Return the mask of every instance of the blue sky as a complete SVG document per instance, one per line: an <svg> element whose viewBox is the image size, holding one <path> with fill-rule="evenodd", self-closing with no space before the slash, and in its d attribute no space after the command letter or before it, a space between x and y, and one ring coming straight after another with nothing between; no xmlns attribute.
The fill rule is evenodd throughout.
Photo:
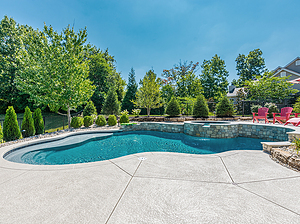
<svg viewBox="0 0 300 224"><path fill-rule="evenodd" d="M229 81L236 78L235 60L239 53L248 54L252 49L260 48L263 52L267 68L271 70L279 66L284 66L300 54L300 46L299 42L300 28L299 0L215 0L128 0L87 0L83 1L75 0L70 1L44 0L0 0L0 13L2 18L6 15L14 18L19 24L27 24L35 28L42 29L44 22L48 25L52 25L56 31L60 31L69 24L77 30L87 27L88 35L88 42L104 50L108 48L111 55L114 55L117 62L117 69L127 82L131 66L136 70L137 81L143 77L148 70L153 68L160 77L163 69L170 69L181 60L198 62L202 63L204 59L209 60L217 53L225 62L226 67L230 74Z"/></svg>

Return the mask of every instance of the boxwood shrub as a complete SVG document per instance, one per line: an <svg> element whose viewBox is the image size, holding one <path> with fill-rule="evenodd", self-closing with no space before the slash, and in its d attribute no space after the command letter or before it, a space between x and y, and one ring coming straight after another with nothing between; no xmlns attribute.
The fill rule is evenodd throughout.
<svg viewBox="0 0 300 224"><path fill-rule="evenodd" d="M127 114L123 114L120 118L120 123L129 123L129 119Z"/></svg>
<svg viewBox="0 0 300 224"><path fill-rule="evenodd" d="M96 122L95 120L96 125L101 126L105 126L107 123L105 117L103 115L99 115L96 120Z"/></svg>
<svg viewBox="0 0 300 224"><path fill-rule="evenodd" d="M114 115L109 115L108 121L108 125L111 126L115 126L117 123L116 116Z"/></svg>
<svg viewBox="0 0 300 224"><path fill-rule="evenodd" d="M94 120L92 116L85 116L83 122L84 122L84 126L87 127L91 126L92 125Z"/></svg>
<svg viewBox="0 0 300 224"><path fill-rule="evenodd" d="M79 127L83 126L84 122L83 123L83 118L81 117L73 117L71 121L71 127L76 128L81 128Z"/></svg>

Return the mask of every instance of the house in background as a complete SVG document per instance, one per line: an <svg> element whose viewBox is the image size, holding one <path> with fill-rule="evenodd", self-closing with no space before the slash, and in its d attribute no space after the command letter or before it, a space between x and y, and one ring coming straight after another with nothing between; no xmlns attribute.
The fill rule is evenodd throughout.
<svg viewBox="0 0 300 224"><path fill-rule="evenodd" d="M292 81L300 78L300 57L298 57L291 61L290 63L283 67L280 66L273 70L274 74L273 76L282 77L290 76L288 80L288 81ZM293 87L295 89L300 90L300 84L294 84Z"/></svg>
<svg viewBox="0 0 300 224"><path fill-rule="evenodd" d="M237 86L231 85L229 86L229 90L227 94L228 99L232 101L234 105L235 104L237 103L238 92L241 90L245 90L244 89L243 87L239 88L235 87Z"/></svg>

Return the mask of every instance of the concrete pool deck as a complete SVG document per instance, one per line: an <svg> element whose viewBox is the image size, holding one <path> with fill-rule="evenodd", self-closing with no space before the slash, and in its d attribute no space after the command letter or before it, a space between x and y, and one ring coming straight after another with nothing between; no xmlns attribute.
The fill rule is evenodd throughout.
<svg viewBox="0 0 300 224"><path fill-rule="evenodd" d="M0 223L299 223L300 217L300 173L284 167L270 159L268 154L261 151L231 151L212 155L197 155L161 152L136 154L105 161L82 164L51 166L42 166L12 163L0 158Z"/></svg>

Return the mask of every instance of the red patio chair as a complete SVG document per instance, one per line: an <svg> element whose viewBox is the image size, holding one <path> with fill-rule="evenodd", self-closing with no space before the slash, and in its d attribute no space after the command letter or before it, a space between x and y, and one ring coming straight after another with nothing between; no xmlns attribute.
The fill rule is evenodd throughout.
<svg viewBox="0 0 300 224"><path fill-rule="evenodd" d="M281 109L281 113L273 113L273 123L274 125L277 120L281 125L282 123L281 121L283 120L288 121L290 117L290 115L293 113L291 113L293 109L292 107L285 107ZM280 116L281 117L276 117L276 114L279 114Z"/></svg>
<svg viewBox="0 0 300 224"><path fill-rule="evenodd" d="M265 123L269 123L268 118L267 120L267 116L269 108L265 107L262 107L258 109L258 113L254 113L253 111L253 124L255 120L259 123L259 120L257 119L264 119L265 121ZM258 115L255 115L256 114Z"/></svg>

